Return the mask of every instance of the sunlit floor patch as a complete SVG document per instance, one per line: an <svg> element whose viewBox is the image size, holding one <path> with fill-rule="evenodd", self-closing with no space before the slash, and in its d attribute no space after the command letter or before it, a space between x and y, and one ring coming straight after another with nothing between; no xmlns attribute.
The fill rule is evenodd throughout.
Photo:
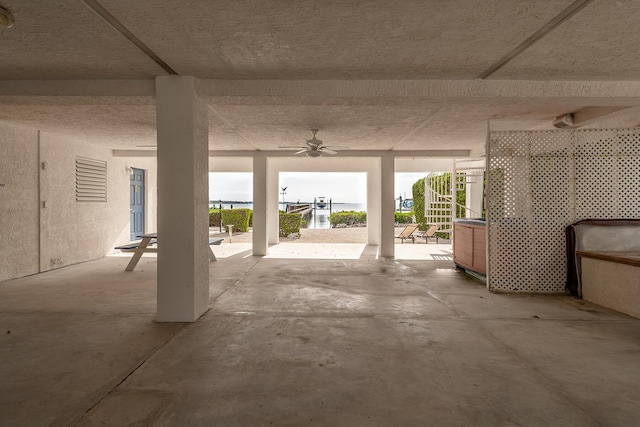
<svg viewBox="0 0 640 427"><path fill-rule="evenodd" d="M453 259L452 248L450 244L436 244L407 243L403 244L395 244L395 259L402 260L445 260L452 261Z"/></svg>
<svg viewBox="0 0 640 427"><path fill-rule="evenodd" d="M341 243L293 243L283 242L269 248L269 254L264 258L287 258L310 259L360 259L363 254L367 245L363 244Z"/></svg>
<svg viewBox="0 0 640 427"><path fill-rule="evenodd" d="M212 249L216 258L221 259L228 258L248 251L250 254L252 251L252 243L228 243L224 242L224 243L218 246L212 246Z"/></svg>

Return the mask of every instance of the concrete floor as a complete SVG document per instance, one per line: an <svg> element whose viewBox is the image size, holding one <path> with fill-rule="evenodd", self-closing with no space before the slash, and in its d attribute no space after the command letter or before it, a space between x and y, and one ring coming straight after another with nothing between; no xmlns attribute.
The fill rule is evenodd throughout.
<svg viewBox="0 0 640 427"><path fill-rule="evenodd" d="M427 259L377 260L375 250L353 244L360 256L342 260L339 253L316 258L283 243L272 250L281 254L258 259L241 249L210 264L211 280L210 310L194 324L155 324L155 257L144 257L135 272L125 273L126 257L110 257L0 284L0 426L46 425L299 426L468 426L624 426L637 425L640 413L640 320L568 297L493 294L452 267L449 246L404 244L403 251L428 251Z"/></svg>

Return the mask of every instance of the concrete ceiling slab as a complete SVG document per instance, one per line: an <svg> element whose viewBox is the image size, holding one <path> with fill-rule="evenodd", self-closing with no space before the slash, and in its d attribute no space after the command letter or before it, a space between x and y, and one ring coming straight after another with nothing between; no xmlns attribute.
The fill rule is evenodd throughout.
<svg viewBox="0 0 640 427"><path fill-rule="evenodd" d="M123 26L180 74L201 78L200 92L209 106L209 141L211 150L276 150L283 145L301 145L310 137L309 128L320 128L319 138L329 145L343 145L355 150L483 150L488 121L494 129L546 129L554 117L589 107L640 106L640 52L634 44L640 37L635 17L640 16L640 3L636 0L594 0L483 81L476 78L572 4L574 0L434 0L314 1L247 0L243 1L96 0ZM0 120L119 149L133 149L156 143L154 76L167 75L164 69L82 1L0 0L17 18L14 28L1 30L3 60L0 64ZM636 123L637 109L623 123Z"/></svg>
<svg viewBox="0 0 640 427"><path fill-rule="evenodd" d="M345 146L351 149L360 149L377 150L393 148L399 140L433 114L435 109L414 104L389 106L385 105L352 105L348 103L326 105L230 105L213 107L223 116L231 118L235 129L254 145L254 149L267 150L290 145L303 146L312 136L310 129L315 128L320 130L317 136L326 145Z"/></svg>
<svg viewBox="0 0 640 427"><path fill-rule="evenodd" d="M12 28L0 30L2 59L0 63L0 79L43 79L115 79L152 78L157 75L164 75L164 71L124 37L109 26L81 1L49 0L2 0L2 5L13 13L16 23Z"/></svg>
<svg viewBox="0 0 640 427"><path fill-rule="evenodd" d="M640 39L640 26L636 24L640 16L640 2L633 0L596 0L563 24L549 33L537 43L492 75L492 79L538 79L543 76L552 80L637 80L640 75L640 49L637 44Z"/></svg>
<svg viewBox="0 0 640 427"><path fill-rule="evenodd" d="M328 1L306 0L290 2L256 0L236 1L200 1L178 2L171 0L136 1L122 0L101 0L102 5L181 74L213 79L387 79L474 78L490 65L570 4L571 0L529 0L489 1L463 0L449 1L399 0L355 1L332 0Z"/></svg>

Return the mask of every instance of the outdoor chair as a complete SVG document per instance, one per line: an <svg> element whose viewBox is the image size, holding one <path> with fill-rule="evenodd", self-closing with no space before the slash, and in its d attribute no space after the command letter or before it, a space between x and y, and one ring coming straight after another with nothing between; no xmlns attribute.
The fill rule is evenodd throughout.
<svg viewBox="0 0 640 427"><path fill-rule="evenodd" d="M439 227L438 225L431 225L426 232L423 233L421 237L425 238L425 243L428 244L429 238L434 238L436 239L436 243L439 243L439 238L436 233Z"/></svg>
<svg viewBox="0 0 640 427"><path fill-rule="evenodd" d="M399 234L393 237L400 239L403 244L405 240L411 240L413 244L414 242L415 244L415 236L413 236L413 233L417 230L418 226L417 224L410 224L406 226L405 226L404 230Z"/></svg>

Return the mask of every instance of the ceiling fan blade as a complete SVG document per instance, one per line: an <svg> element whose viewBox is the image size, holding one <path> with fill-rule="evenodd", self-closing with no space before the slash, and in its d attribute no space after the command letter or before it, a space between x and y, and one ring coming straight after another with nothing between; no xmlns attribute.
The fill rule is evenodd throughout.
<svg viewBox="0 0 640 427"><path fill-rule="evenodd" d="M337 154L339 152L332 150L325 148L327 147L322 147L320 150L324 153L328 154L333 155Z"/></svg>
<svg viewBox="0 0 640 427"><path fill-rule="evenodd" d="M305 148L306 150L306 147L297 145L298 146L280 146L277 148L282 149L300 149Z"/></svg>
<svg viewBox="0 0 640 427"><path fill-rule="evenodd" d="M307 149L302 149L302 150L295 152L294 155L296 155L304 153L308 151ZM298 148L297 146L296 148Z"/></svg>

